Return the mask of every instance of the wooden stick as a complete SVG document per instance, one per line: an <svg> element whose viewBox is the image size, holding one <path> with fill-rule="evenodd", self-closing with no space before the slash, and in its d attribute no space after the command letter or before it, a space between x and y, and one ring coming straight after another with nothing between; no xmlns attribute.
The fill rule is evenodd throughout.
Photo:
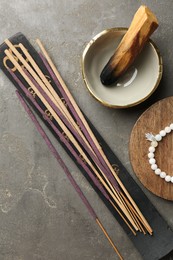
<svg viewBox="0 0 173 260"><path fill-rule="evenodd" d="M122 195L124 199L131 209L131 210L134 214L136 217L140 222L139 222L141 226L141 228L144 234L146 234L145 230L142 228L142 224L144 226L150 235L152 235L152 233L150 229L147 229L146 225L145 227L145 224L139 215L135 210L134 208L127 199L124 195L125 194L121 193L121 197Z"/></svg>
<svg viewBox="0 0 173 260"><path fill-rule="evenodd" d="M136 233L128 222L124 217L122 214L111 200L110 201L111 205L115 208L118 213L127 225L134 235L136 236Z"/></svg>
<svg viewBox="0 0 173 260"><path fill-rule="evenodd" d="M152 233L152 230L150 226L145 218L140 211L136 204L133 200L121 181L118 177L111 165L107 159L107 158L103 152L102 147L101 149L100 145L92 132L87 122L78 106L74 100L66 85L63 80L55 66L50 58L43 45L39 39L36 40L36 41L45 57L48 62L54 73L58 79L64 90L71 102L78 114L82 122L86 128L88 132L94 141L97 147L104 159L107 165L111 171L113 175L131 203L141 218L148 230Z"/></svg>
<svg viewBox="0 0 173 260"><path fill-rule="evenodd" d="M139 230L145 234L146 234L146 233L142 225L143 223L139 217L137 213L130 203L124 195L124 199L128 206L130 208L135 220L136 225L138 226Z"/></svg>
<svg viewBox="0 0 173 260"><path fill-rule="evenodd" d="M138 222L138 220L137 222L134 214L134 212L130 209L132 208L128 206L130 205L127 203L128 202L122 199L124 198L120 197L123 204L129 213L135 224L140 232L142 231L141 227Z"/></svg>
<svg viewBox="0 0 173 260"><path fill-rule="evenodd" d="M150 36L155 30L158 26L158 22L156 16L151 12L147 6L142 5L137 11L128 30L124 36L120 43L116 49L115 52L106 65L102 71L100 76L101 80L104 85L109 85L115 82L129 67L134 61L143 48Z"/></svg>

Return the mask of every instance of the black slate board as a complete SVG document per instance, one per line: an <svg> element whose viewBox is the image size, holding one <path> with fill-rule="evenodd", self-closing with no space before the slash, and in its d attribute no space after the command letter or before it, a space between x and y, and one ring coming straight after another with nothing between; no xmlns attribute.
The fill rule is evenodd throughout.
<svg viewBox="0 0 173 260"><path fill-rule="evenodd" d="M0 47L0 66L2 70L6 75L13 83L19 90L31 106L44 122L53 134L61 144L79 168L85 177L101 199L122 227L137 249L140 253L143 259L149 260L160 259L169 253L172 255L173 257L173 252L170 253L173 250L173 232L149 200L144 193L136 183L122 164L103 139L98 132L90 122L89 119L87 119L94 133L102 147L103 150L111 163L117 165L119 170L119 176L122 181L134 200L140 208L140 209L150 224L154 231L153 236L148 235L144 235L140 233L136 236L132 234L126 225L115 211L111 204L104 197L85 172L57 137L55 133L49 125L35 108L18 86L9 73L5 66L5 63L8 67L12 68L11 64L4 53L4 50L8 48L4 42ZM22 43L28 50L42 70L44 74L49 76L52 82L53 87L55 86L51 77L42 62L37 52L22 33L18 33L9 39L13 44L18 45L18 43ZM14 72L23 82L28 89L28 86L24 80L19 75L17 71ZM38 104L41 100L37 100ZM40 106L42 105L40 102Z"/></svg>

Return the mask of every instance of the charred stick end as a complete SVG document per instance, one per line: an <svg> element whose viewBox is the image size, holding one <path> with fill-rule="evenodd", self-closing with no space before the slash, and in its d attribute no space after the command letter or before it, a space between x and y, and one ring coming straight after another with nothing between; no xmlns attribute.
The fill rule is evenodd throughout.
<svg viewBox="0 0 173 260"><path fill-rule="evenodd" d="M105 85L110 85L114 83L129 67L133 63L135 59L141 51L152 33L155 31L158 26L158 22L156 16L151 12L149 8L145 6L141 6L137 11L128 30L122 39L115 52L103 69L100 75L101 82Z"/></svg>
<svg viewBox="0 0 173 260"><path fill-rule="evenodd" d="M102 83L102 84L107 86L112 84L117 80L114 74L114 68L112 68L111 63L110 65L109 61L103 69L100 75L100 79Z"/></svg>

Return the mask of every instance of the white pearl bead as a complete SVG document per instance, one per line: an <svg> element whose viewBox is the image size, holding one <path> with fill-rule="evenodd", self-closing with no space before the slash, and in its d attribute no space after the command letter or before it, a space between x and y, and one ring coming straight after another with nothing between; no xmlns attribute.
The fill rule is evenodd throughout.
<svg viewBox="0 0 173 260"><path fill-rule="evenodd" d="M149 152L154 153L155 152L155 148L152 146L149 147Z"/></svg>
<svg viewBox="0 0 173 260"><path fill-rule="evenodd" d="M170 126L171 130L173 130L173 123L171 123Z"/></svg>
<svg viewBox="0 0 173 260"><path fill-rule="evenodd" d="M155 147L154 148L158 146L158 145L157 141L152 141L151 144L151 146Z"/></svg>
<svg viewBox="0 0 173 260"><path fill-rule="evenodd" d="M150 152L149 154L148 152L148 158L151 158L149 159L154 158L154 153Z"/></svg>
<svg viewBox="0 0 173 260"><path fill-rule="evenodd" d="M166 173L165 172L161 172L160 175L161 178L165 178L166 177Z"/></svg>
<svg viewBox="0 0 173 260"><path fill-rule="evenodd" d="M157 165L156 164L152 164L151 167L151 169L155 171L157 169Z"/></svg>
<svg viewBox="0 0 173 260"><path fill-rule="evenodd" d="M159 134L163 137L167 135L166 134L165 130L161 130Z"/></svg>
<svg viewBox="0 0 173 260"><path fill-rule="evenodd" d="M173 175L171 178L171 182L173 183Z"/></svg>
<svg viewBox="0 0 173 260"><path fill-rule="evenodd" d="M162 140L162 136L159 134L158 133L155 137L156 141L161 141Z"/></svg>
<svg viewBox="0 0 173 260"><path fill-rule="evenodd" d="M170 133L171 131L171 129L168 125L166 128L165 126L165 131L166 133Z"/></svg>
<svg viewBox="0 0 173 260"><path fill-rule="evenodd" d="M161 171L158 167L155 171L156 176L157 175L160 175Z"/></svg>
<svg viewBox="0 0 173 260"><path fill-rule="evenodd" d="M166 174L165 180L166 182L170 182L171 180L171 176L167 175Z"/></svg>
<svg viewBox="0 0 173 260"><path fill-rule="evenodd" d="M149 159L149 163L151 164L155 164L156 160L154 158L150 158L152 159Z"/></svg>

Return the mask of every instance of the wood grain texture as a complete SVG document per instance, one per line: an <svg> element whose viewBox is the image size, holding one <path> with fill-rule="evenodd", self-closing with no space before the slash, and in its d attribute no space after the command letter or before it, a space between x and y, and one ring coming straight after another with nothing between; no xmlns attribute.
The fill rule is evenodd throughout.
<svg viewBox="0 0 173 260"><path fill-rule="evenodd" d="M102 71L100 76L101 80L104 85L109 85L115 82L129 67L134 61L143 48L145 44L151 35L156 29L158 26L158 22L156 17L147 6L142 5L136 12L129 28L118 46L115 51L115 52L106 65Z"/></svg>
<svg viewBox="0 0 173 260"><path fill-rule="evenodd" d="M143 185L149 190L156 195L165 199L169 200L173 200L173 183L168 183L155 174L151 169L148 160L148 149L151 143L145 139L145 133L151 132L154 134L160 133L158 132L173 123L173 97L169 97L159 101L153 105L143 113L137 121L132 130L130 138L129 149L131 163L134 171L137 176ZM171 176L173 176L173 131L164 137L156 149L155 153L155 157L158 167L163 171L164 171Z"/></svg>

